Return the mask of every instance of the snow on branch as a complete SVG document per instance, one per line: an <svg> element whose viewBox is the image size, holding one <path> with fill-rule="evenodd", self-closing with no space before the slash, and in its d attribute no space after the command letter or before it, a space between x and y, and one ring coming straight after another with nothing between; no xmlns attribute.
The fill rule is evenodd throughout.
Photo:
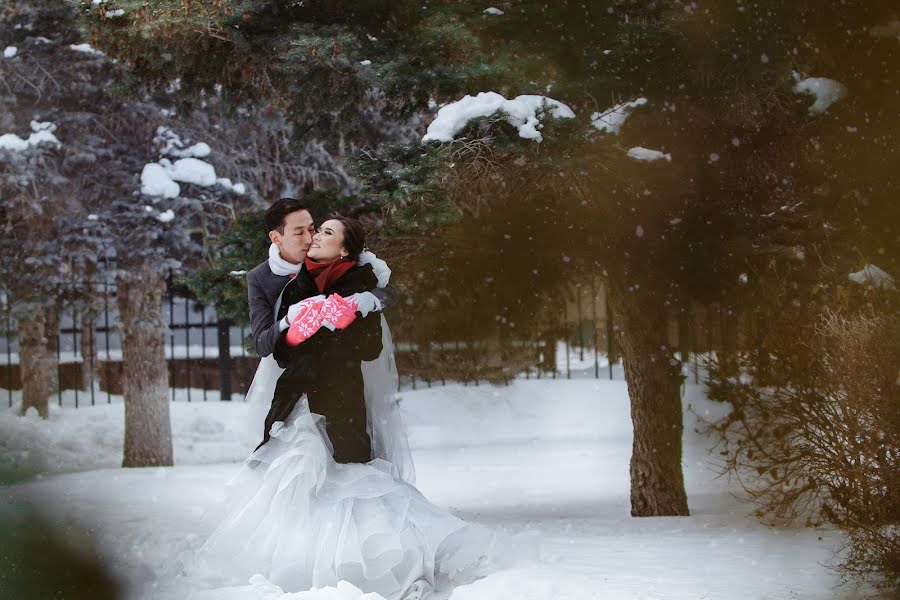
<svg viewBox="0 0 900 600"><path fill-rule="evenodd" d="M665 160L671 162L672 158L670 153L664 153L660 151L645 148L640 146L631 148L628 152L628 156L636 160L647 161Z"/></svg>
<svg viewBox="0 0 900 600"><path fill-rule="evenodd" d="M4 150L12 152L23 152L33 147L43 144L49 144L60 148L61 144L53 132L56 130L56 124L48 122L43 122L31 121L32 132L26 140L15 134L9 133L0 136L0 150Z"/></svg>
<svg viewBox="0 0 900 600"><path fill-rule="evenodd" d="M815 101L809 108L809 115L816 115L825 112L833 104L846 96L847 90L845 86L839 82L828 78L813 77L804 79L797 82L793 89L795 93L804 93L814 95Z"/></svg>
<svg viewBox="0 0 900 600"><path fill-rule="evenodd" d="M594 127L601 131L614 134L618 134L633 109L637 108L646 104L648 99L642 97L632 101L618 104L607 110L602 112L596 112L591 115L591 121Z"/></svg>
<svg viewBox="0 0 900 600"><path fill-rule="evenodd" d="M475 96L467 95L459 101L450 103L440 109L435 120L430 124L422 142L430 141L449 142L473 119L489 116L498 113L505 115L507 122L518 129L520 137L540 142L543 138L538 130L543 126L538 115L542 110L547 110L553 118L574 118L575 114L568 106L554 99L538 95L522 95L510 100L494 92L482 92Z"/></svg>

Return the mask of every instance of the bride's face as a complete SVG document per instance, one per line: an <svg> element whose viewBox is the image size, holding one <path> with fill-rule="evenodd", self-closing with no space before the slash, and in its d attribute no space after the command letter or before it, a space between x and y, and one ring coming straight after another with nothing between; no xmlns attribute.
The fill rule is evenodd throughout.
<svg viewBox="0 0 900 600"><path fill-rule="evenodd" d="M323 223L314 237L307 255L311 260L321 263L329 263L347 255L347 250L343 247L344 235L344 226L339 220L328 220Z"/></svg>

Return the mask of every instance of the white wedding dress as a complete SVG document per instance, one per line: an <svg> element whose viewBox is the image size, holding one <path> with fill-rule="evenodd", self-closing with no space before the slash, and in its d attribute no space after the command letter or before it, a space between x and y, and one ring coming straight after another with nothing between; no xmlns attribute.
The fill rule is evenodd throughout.
<svg viewBox="0 0 900 600"><path fill-rule="evenodd" d="M384 347L380 359L363 365L369 426L374 459L366 464L338 464L333 459L322 416L311 413L303 396L286 422L274 424L270 441L252 454L229 486L227 516L200 550L199 558L205 569L214 570L234 584L246 585L252 576L260 575L287 593L335 585L345 580L365 592L376 592L388 600L417 598L432 588L468 581L495 567L492 555L499 542L495 533L481 526L469 524L429 502L414 486L414 469L395 396L397 381L393 360L393 348L387 324L379 314L368 318L382 318ZM261 362L247 399L266 412L280 370L270 356Z"/></svg>

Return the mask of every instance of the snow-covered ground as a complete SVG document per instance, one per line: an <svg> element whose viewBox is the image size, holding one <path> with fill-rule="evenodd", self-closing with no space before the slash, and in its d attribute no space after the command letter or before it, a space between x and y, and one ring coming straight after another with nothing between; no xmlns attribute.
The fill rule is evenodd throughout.
<svg viewBox="0 0 900 600"><path fill-rule="evenodd" d="M504 570L452 591L451 600L525 599L534 600L766 599L805 600L862 598L864 594L843 586L825 566L842 536L829 529L772 528L759 524L732 495L739 489L711 470L708 441L695 431L695 413L714 418L724 408L707 400L700 386L687 385L685 398L684 469L692 516L683 518L630 518L629 509L630 418L626 388L622 380L517 380L508 386L450 386L403 392L401 402L416 463L419 487L432 501L464 517L513 533L536 531L541 541L541 563ZM250 445L243 402L176 403L171 403L176 467L121 470L122 403L75 409L53 407L50 422L16 416L11 409L0 409L0 456L4 462L38 467L44 474L37 480L4 489L6 493L41 503L62 523L76 522L93 532L110 568L128 583L129 599L181 600L206 584L182 575L182 567L216 524L224 497L223 486ZM235 599L375 599L348 588L284 595L261 586L236 592Z"/></svg>

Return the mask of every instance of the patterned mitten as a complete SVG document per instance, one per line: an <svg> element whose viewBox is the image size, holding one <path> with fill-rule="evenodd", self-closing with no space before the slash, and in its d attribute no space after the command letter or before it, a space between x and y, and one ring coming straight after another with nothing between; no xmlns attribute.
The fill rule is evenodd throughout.
<svg viewBox="0 0 900 600"><path fill-rule="evenodd" d="M289 326L286 336L286 341L289 346L297 346L317 332L321 328L323 319L321 315L321 311L325 301L320 299L308 299L300 302L301 310Z"/></svg>
<svg viewBox="0 0 900 600"><path fill-rule="evenodd" d="M332 330L337 329L344 329L350 325L356 318L356 310L355 303L344 298L337 294L332 294L324 302L321 312L324 326Z"/></svg>

